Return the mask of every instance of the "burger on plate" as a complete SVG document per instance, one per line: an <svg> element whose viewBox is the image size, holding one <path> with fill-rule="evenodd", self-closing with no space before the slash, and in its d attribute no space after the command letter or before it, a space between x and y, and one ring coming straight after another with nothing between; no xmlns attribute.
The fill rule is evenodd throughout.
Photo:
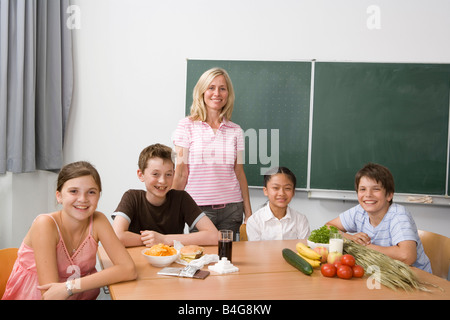
<svg viewBox="0 0 450 320"><path fill-rule="evenodd" d="M203 248L197 245L189 245L182 247L180 251L180 259L184 260L188 262L191 262L192 260L200 258L203 254Z"/></svg>

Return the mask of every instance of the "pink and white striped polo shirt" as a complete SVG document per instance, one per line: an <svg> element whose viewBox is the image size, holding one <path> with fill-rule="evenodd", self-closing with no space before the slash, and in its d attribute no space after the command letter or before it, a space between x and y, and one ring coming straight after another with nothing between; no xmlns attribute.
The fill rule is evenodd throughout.
<svg viewBox="0 0 450 320"><path fill-rule="evenodd" d="M224 120L216 132L216 134L207 122L197 121L193 121L186 117L180 121L173 137L173 145L189 149L188 165L189 171L189 176L185 190L189 193L199 206L206 205L215 205L240 202L243 201L239 183L236 177L234 169L237 153L244 150L244 143L243 132L240 126L230 121Z"/></svg>

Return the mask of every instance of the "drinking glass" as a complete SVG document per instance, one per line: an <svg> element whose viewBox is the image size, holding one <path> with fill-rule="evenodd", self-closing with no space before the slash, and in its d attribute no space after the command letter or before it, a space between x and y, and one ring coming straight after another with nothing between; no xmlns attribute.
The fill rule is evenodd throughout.
<svg viewBox="0 0 450 320"><path fill-rule="evenodd" d="M226 257L228 261L230 261L231 263L232 257L232 249L233 235L233 231L231 230L220 230L219 232L218 251L219 259L220 261L222 257Z"/></svg>

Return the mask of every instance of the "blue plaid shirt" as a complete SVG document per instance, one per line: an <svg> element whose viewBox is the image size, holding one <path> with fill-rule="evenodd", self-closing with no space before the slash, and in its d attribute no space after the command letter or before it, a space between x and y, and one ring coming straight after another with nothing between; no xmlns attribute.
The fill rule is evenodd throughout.
<svg viewBox="0 0 450 320"><path fill-rule="evenodd" d="M344 212L339 215L341 223L347 232L352 233L364 232L370 237L372 244L388 247L396 245L400 242L408 240L414 240L417 244L417 259L412 265L430 273L432 272L430 262L424 251L423 246L419 238L416 225L411 215L404 206L396 204L392 204L383 218L379 225L375 227L370 224L369 217L366 211L359 205L356 206Z"/></svg>

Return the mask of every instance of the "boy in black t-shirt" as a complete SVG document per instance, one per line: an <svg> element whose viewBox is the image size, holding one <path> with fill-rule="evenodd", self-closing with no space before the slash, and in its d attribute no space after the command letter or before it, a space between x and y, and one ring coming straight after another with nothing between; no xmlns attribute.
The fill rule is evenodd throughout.
<svg viewBox="0 0 450 320"><path fill-rule="evenodd" d="M194 244L201 245L216 245L218 240L218 231L212 222L201 210L187 192L171 189L174 175L173 149L161 144L154 144L142 150L139 159L137 174L140 181L144 182L146 190L128 190L123 196L116 210L112 215L113 221L113 227L117 235L126 247L146 245L148 247L161 243L168 245L173 245L173 240L178 240L184 245ZM191 231L194 227L199 231L186 234L182 233L186 223Z"/></svg>

